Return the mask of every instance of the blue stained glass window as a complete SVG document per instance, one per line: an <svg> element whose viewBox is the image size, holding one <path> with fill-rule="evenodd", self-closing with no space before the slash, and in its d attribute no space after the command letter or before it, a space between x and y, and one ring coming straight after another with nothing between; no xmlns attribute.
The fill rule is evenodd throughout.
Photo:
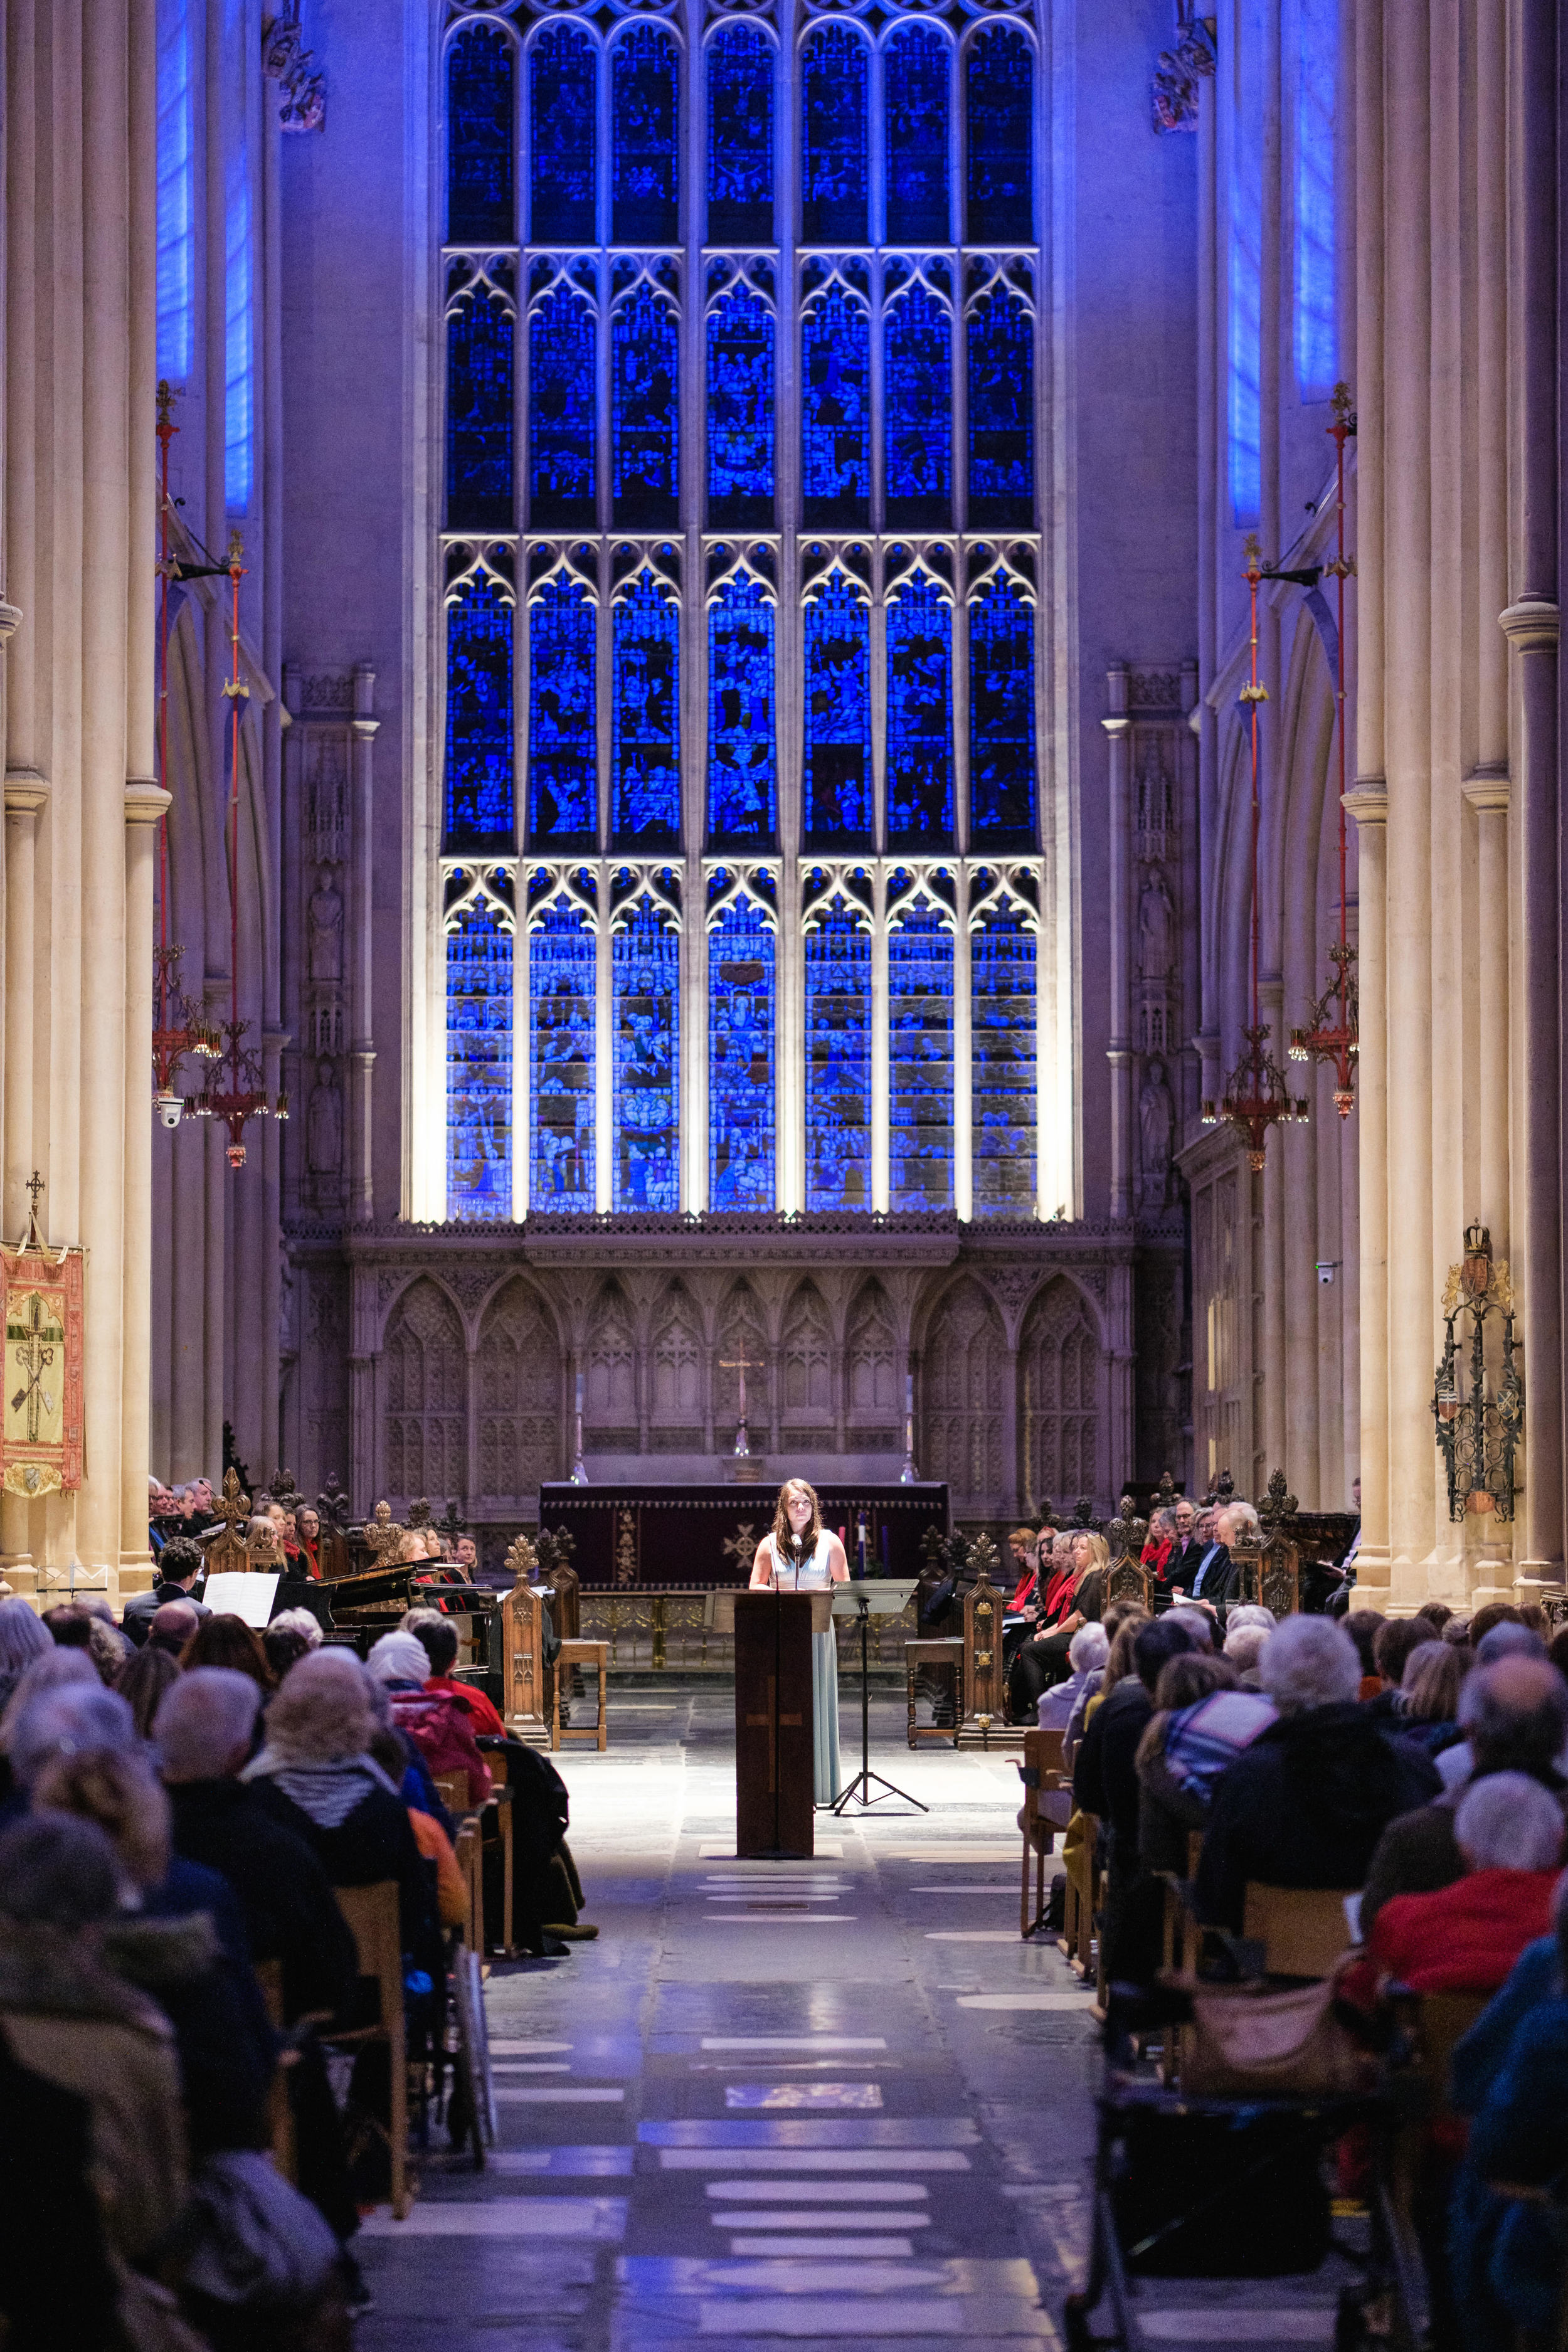
<svg viewBox="0 0 1568 2352"><path fill-rule="evenodd" d="M529 413L531 519L535 525L592 525L595 519L596 320L591 303L562 287L546 296L533 310L530 320L530 397Z"/></svg>
<svg viewBox="0 0 1568 2352"><path fill-rule="evenodd" d="M753 901L730 905L709 935L710 1206L714 1211L771 1212L774 1205L774 935Z"/></svg>
<svg viewBox="0 0 1568 2352"><path fill-rule="evenodd" d="M530 608L530 839L538 847L553 840L593 841L597 834L597 776L595 732L596 612L586 588L559 578L550 581Z"/></svg>
<svg viewBox="0 0 1568 2352"><path fill-rule="evenodd" d="M194 235L194 128L190 34L187 0L157 0L156 365L160 377L179 383L190 373L193 344Z"/></svg>
<svg viewBox="0 0 1568 2352"><path fill-rule="evenodd" d="M917 285L889 306L884 317L884 404L886 515L889 525L945 527L950 520L952 460L951 322L946 306L926 288Z"/></svg>
<svg viewBox="0 0 1568 2352"><path fill-rule="evenodd" d="M711 39L707 58L708 177L708 240L710 245L771 246L773 234L773 47L765 36L752 26L725 26Z"/></svg>
<svg viewBox="0 0 1568 2352"><path fill-rule="evenodd" d="M814 34L805 47L802 63L802 236L806 244L864 245L868 235L867 101L868 49L865 42L846 26L833 24Z"/></svg>
<svg viewBox="0 0 1568 2352"><path fill-rule="evenodd" d="M612 207L615 242L645 246L676 243L679 234L678 62L675 44L668 33L651 26L637 25L617 44L613 54L612 80L614 126Z"/></svg>
<svg viewBox="0 0 1568 2352"><path fill-rule="evenodd" d="M949 44L933 27L920 25L893 34L884 53L887 241L914 245L945 245L950 239L949 152Z"/></svg>
<svg viewBox="0 0 1568 2352"><path fill-rule="evenodd" d="M903 587L886 606L886 752L888 828L890 840L944 842L953 835L954 814L952 700L952 607L924 576Z"/></svg>
<svg viewBox="0 0 1568 2352"><path fill-rule="evenodd" d="M864 524L868 519L869 478L868 414L868 322L865 311L836 280L803 320L802 467L805 519L809 523Z"/></svg>
<svg viewBox="0 0 1568 2352"><path fill-rule="evenodd" d="M513 525L513 321L499 296L479 290L458 303L447 320L447 522L450 530L510 530Z"/></svg>
<svg viewBox="0 0 1568 2352"><path fill-rule="evenodd" d="M752 579L729 582L708 609L708 822L710 836L722 841L772 843L776 831L776 776L774 741L774 606L761 583Z"/></svg>
<svg viewBox="0 0 1568 2352"><path fill-rule="evenodd" d="M612 423L614 508L617 523L673 523L678 520L679 354L675 309L644 280L616 310L613 324Z"/></svg>
<svg viewBox="0 0 1568 2352"><path fill-rule="evenodd" d="M254 482L253 426L254 423L253 219L249 144L245 101L248 75L250 18L238 0L227 0L225 31L230 52L229 88L234 94L232 127L225 162L225 499L226 512L241 516L248 512Z"/></svg>
<svg viewBox="0 0 1568 2352"><path fill-rule="evenodd" d="M1033 320L1022 301L1000 289L977 302L967 321L969 419L969 513L972 523L1029 525L1034 512Z"/></svg>
<svg viewBox="0 0 1568 2352"><path fill-rule="evenodd" d="M447 937L447 1216L452 1220L510 1221L512 1215L511 1151L513 940L489 907L467 908Z"/></svg>
<svg viewBox="0 0 1568 2352"><path fill-rule="evenodd" d="M530 1213L592 1213L595 1207L594 1154L595 939L586 915L574 909L548 911L531 929L530 941L531 1052L533 1128L530 1190Z"/></svg>
<svg viewBox="0 0 1568 2352"><path fill-rule="evenodd" d="M1228 173L1227 237L1227 468L1233 521L1238 528L1258 520L1261 496L1261 367L1262 14L1260 0L1241 0L1236 25L1237 100Z"/></svg>
<svg viewBox="0 0 1568 2352"><path fill-rule="evenodd" d="M498 27L476 23L459 31L449 47L447 64L448 242L462 245L509 245L514 237L514 52L510 42Z"/></svg>
<svg viewBox="0 0 1568 2352"><path fill-rule="evenodd" d="M872 782L868 678L868 613L843 573L836 570L825 590L805 609L804 799L805 834L814 840L853 838L869 840L872 827Z"/></svg>
<svg viewBox="0 0 1568 2352"><path fill-rule="evenodd" d="M1294 342L1298 388L1305 399L1321 399L1331 394L1339 373L1335 182L1336 113L1339 59L1339 0L1298 0L1299 54L1297 63Z"/></svg>
<svg viewBox="0 0 1568 2352"><path fill-rule="evenodd" d="M531 239L535 245L589 245L595 239L596 50L584 33L560 24L546 26L530 52L531 184Z"/></svg>
<svg viewBox="0 0 1568 2352"><path fill-rule="evenodd" d="M967 240L977 245L1026 244L1033 241L1032 159L1033 55L1026 37L1012 28L997 27L985 30L971 43L966 55L967 141Z"/></svg>
<svg viewBox="0 0 1568 2352"><path fill-rule="evenodd" d="M614 1105L615 1140L614 1208L673 1214L679 1207L679 940L677 931L645 900L612 940L615 1016Z"/></svg>
<svg viewBox="0 0 1568 2352"><path fill-rule="evenodd" d="M808 1210L864 1210L871 1206L870 939L839 901L805 939L806 1203Z"/></svg>
<svg viewBox="0 0 1568 2352"><path fill-rule="evenodd" d="M766 304L755 293L741 289L727 294L710 313L706 324L709 520L715 525L743 524L766 527L773 519L774 448L773 424L775 393L774 320Z"/></svg>
<svg viewBox="0 0 1568 2352"><path fill-rule="evenodd" d="M953 1196L953 940L933 913L918 909L906 915L889 937L889 1209L896 1213L942 1213L952 1208Z"/></svg>
<svg viewBox="0 0 1568 2352"><path fill-rule="evenodd" d="M1036 1153L1037 1090L1036 940L1014 913L993 915L972 940L973 1215L1033 1215L1037 1203Z"/></svg>
<svg viewBox="0 0 1568 2352"><path fill-rule="evenodd" d="M1010 583L995 583L970 608L970 796L972 838L994 845L1033 845L1035 831L1035 719L1034 623L1032 608Z"/></svg>
<svg viewBox="0 0 1568 2352"><path fill-rule="evenodd" d="M680 820L679 607L644 573L614 606L613 811L611 826L617 839L665 844L679 839Z"/></svg>
<svg viewBox="0 0 1568 2352"><path fill-rule="evenodd" d="M449 839L510 837L514 826L513 760L513 609L492 577L479 575L469 580L448 607L447 626L446 786L447 832Z"/></svg>

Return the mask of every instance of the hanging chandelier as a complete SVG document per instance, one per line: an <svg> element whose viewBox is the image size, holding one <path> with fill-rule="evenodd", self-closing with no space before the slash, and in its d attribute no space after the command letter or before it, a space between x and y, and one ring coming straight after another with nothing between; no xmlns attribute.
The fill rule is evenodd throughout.
<svg viewBox="0 0 1568 2352"><path fill-rule="evenodd" d="M280 1120L288 1118L287 1096L280 1092L274 1100L266 1091L260 1056L246 1041L251 1024L239 1018L237 1008L238 940L238 845L241 702L250 691L240 677L239 583L244 574L241 537L237 530L231 533L225 565L231 582L231 675L223 690L231 704L230 763L227 838L231 923L231 1002L229 1020L220 1024L221 1048L217 1055L219 1086L210 1087L195 1099L195 1114L220 1119L229 1129L226 1156L236 1171L245 1166L247 1152L244 1131L252 1118L272 1116Z"/></svg>
<svg viewBox="0 0 1568 2352"><path fill-rule="evenodd" d="M1306 1123L1310 1115L1306 1101L1289 1097L1285 1079L1269 1050L1270 1026L1262 1021L1259 1007L1259 963L1260 932L1258 871L1260 815L1258 707L1268 696L1258 675L1258 589L1264 573L1258 540L1251 533L1245 544L1250 614L1250 675L1238 698L1249 709L1251 780L1250 1024L1242 1030L1247 1051L1226 1079L1221 1100L1205 1099L1200 1108L1204 1125L1232 1124L1246 1137L1249 1165L1255 1173L1264 1169L1268 1132L1273 1124L1288 1121Z"/></svg>
<svg viewBox="0 0 1568 2352"><path fill-rule="evenodd" d="M1344 442L1356 430L1348 385L1341 382L1333 394L1334 422L1328 429L1336 445L1336 559L1324 568L1335 577L1337 589L1336 725L1338 742L1338 794L1339 937L1328 952L1334 970L1328 990L1310 1005L1308 1024L1291 1031L1289 1055L1293 1061L1331 1063L1335 1072L1334 1103L1342 1119L1347 1118L1353 1105L1355 1071L1359 1054L1359 1002L1355 951L1347 940L1347 818L1345 804L1344 580L1354 572L1354 562L1345 554Z"/></svg>
<svg viewBox="0 0 1568 2352"><path fill-rule="evenodd" d="M188 1105L173 1083L180 1065L189 1056L216 1057L220 1050L218 1036L188 1003L177 976L183 950L168 939L169 884L167 805L159 820L159 940L154 951L154 991L152 1043L155 1109L164 1128L177 1129ZM160 472L159 520L160 655L158 698L158 782L163 791L169 793L168 698L171 582L181 575L181 568L170 551L169 446L177 429L172 419L174 390L166 381L160 381L157 391Z"/></svg>

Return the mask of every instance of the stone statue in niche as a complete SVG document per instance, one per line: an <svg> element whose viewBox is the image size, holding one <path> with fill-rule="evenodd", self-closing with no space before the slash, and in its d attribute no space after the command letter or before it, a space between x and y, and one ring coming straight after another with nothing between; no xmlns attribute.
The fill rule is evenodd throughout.
<svg viewBox="0 0 1568 2352"><path fill-rule="evenodd" d="M1161 1209L1168 1204L1175 1109L1163 1059L1156 1056L1148 1065L1139 1097L1142 1206Z"/></svg>
<svg viewBox="0 0 1568 2352"><path fill-rule="evenodd" d="M310 1170L318 1174L337 1174L342 1165L342 1104L331 1065L324 1060L318 1066L317 1079L307 1106L307 1147Z"/></svg>
<svg viewBox="0 0 1568 2352"><path fill-rule="evenodd" d="M1172 970L1175 921L1173 906L1161 869L1152 867L1140 901L1139 919L1142 973L1146 980L1165 979Z"/></svg>
<svg viewBox="0 0 1568 2352"><path fill-rule="evenodd" d="M324 878L309 901L310 931L309 972L312 982L338 982L342 978L342 935L343 900L329 878Z"/></svg>

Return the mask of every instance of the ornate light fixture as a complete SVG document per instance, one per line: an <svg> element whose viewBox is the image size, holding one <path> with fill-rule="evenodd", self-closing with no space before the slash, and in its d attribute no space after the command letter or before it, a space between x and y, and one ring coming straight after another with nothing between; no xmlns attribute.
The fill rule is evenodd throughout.
<svg viewBox="0 0 1568 2352"><path fill-rule="evenodd" d="M1515 1306L1508 1263L1493 1260L1489 1229L1476 1222L1466 1229L1464 1260L1450 1268L1441 1303L1446 1320L1445 1349L1436 1373L1432 1406L1438 1448L1446 1462L1450 1520L1489 1512L1503 1522L1513 1518L1514 1467L1523 1419L1522 1388L1516 1366ZM1489 1395L1485 1358L1487 1317L1501 1318L1502 1370L1494 1393ZM1457 1324L1466 1312L1471 1317L1468 1396L1464 1395Z"/></svg>
<svg viewBox="0 0 1568 2352"><path fill-rule="evenodd" d="M166 808L159 822L159 943L154 951L154 996L152 1043L154 1081L154 1107L164 1128L177 1129L188 1105L173 1085L179 1065L190 1055L216 1058L220 1049L217 1035L187 1002L176 972L184 950L168 940L169 880ZM160 667L158 698L158 782L169 792L168 698L171 581L181 576L181 567L170 552L169 449L176 430L172 420L173 387L161 380L157 391L160 467L159 529L160 631Z"/></svg>
<svg viewBox="0 0 1568 2352"><path fill-rule="evenodd" d="M1344 451L1346 439L1356 430L1348 385L1341 382L1333 393L1334 422L1328 429L1336 445L1336 558L1324 569L1335 577L1337 589L1336 708L1339 793L1338 837L1339 885L1339 938L1329 952L1335 973L1323 995L1310 1003L1308 1024L1291 1031L1289 1052L1291 1060L1330 1062L1335 1070L1334 1103L1342 1119L1347 1118L1354 1101L1354 1077L1359 1051L1359 996L1355 974L1356 950L1347 940L1347 818L1345 804L1344 587L1355 563L1345 552Z"/></svg>
<svg viewBox="0 0 1568 2352"><path fill-rule="evenodd" d="M219 1118L230 1131L225 1156L236 1171L245 1165L247 1150L243 1131L251 1118L272 1116L281 1120L288 1117L287 1096L279 1092L275 1102L264 1089L260 1055L244 1042L251 1024L240 1019L237 1011L238 935L238 811L240 763L240 703L250 692L240 677L239 633L239 583L244 574L241 537L237 530L231 533L225 566L231 581L231 675L223 690L231 702L230 780L228 815L228 851L231 923L231 1005L229 1020L219 1026L223 1045L218 1056L221 1085L205 1090L195 1100L197 1116Z"/></svg>
<svg viewBox="0 0 1568 2352"><path fill-rule="evenodd" d="M1258 877L1260 816L1258 707L1268 696L1258 675L1258 587L1264 574L1258 536L1249 533L1245 548L1250 603L1250 677L1238 698L1249 707L1251 779L1251 831L1250 1024L1242 1033L1247 1049L1227 1078L1222 1100L1205 1099L1200 1108L1204 1125L1233 1124L1246 1136L1249 1165L1255 1173L1264 1168L1268 1131L1273 1124L1289 1120L1305 1124L1310 1115L1306 1101L1290 1097L1284 1077L1268 1049L1270 1026L1261 1021L1259 1006L1260 923Z"/></svg>

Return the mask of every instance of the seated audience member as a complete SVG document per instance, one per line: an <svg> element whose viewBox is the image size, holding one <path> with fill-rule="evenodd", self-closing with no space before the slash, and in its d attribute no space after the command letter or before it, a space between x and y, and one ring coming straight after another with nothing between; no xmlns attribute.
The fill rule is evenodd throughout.
<svg viewBox="0 0 1568 2352"><path fill-rule="evenodd" d="M36 1659L50 1654L54 1646L39 1618L26 1600L16 1596L0 1600L0 1717L27 1666Z"/></svg>
<svg viewBox="0 0 1568 2352"><path fill-rule="evenodd" d="M1010 1716L1015 1722L1034 1720L1038 1699L1046 1689L1067 1677L1071 1638L1083 1623L1099 1621L1103 1615L1110 1554L1104 1537L1080 1530L1073 1532L1065 1552L1060 1538L1053 1546L1051 1579L1040 1601L1040 1614L1035 1633L1022 1643L1015 1654L1008 1685Z"/></svg>
<svg viewBox="0 0 1568 2352"><path fill-rule="evenodd" d="M1441 1637L1424 1619L1415 1617L1388 1620L1379 1626L1373 1638L1373 1654L1381 1685L1379 1692L1367 1702L1375 1718L1396 1724L1402 1720L1404 1710L1402 1685L1406 1663L1421 1647L1438 1645Z"/></svg>
<svg viewBox="0 0 1568 2352"><path fill-rule="evenodd" d="M21 2066L5 2043L3 2014L0 2011L0 2114L6 2120L0 2144L0 2336L8 2352L57 2352L60 2346L107 2347L125 2340L118 2314L119 2294L94 2182L90 2109L86 2099ZM5 1931L0 1922L0 1953Z"/></svg>
<svg viewBox="0 0 1568 2352"><path fill-rule="evenodd" d="M1224 1643L1224 1654L1236 1669L1240 1688L1257 1692L1260 1687L1258 1668L1262 1648L1275 1628L1276 1622L1271 1613L1258 1604L1242 1604L1229 1612Z"/></svg>
<svg viewBox="0 0 1568 2352"><path fill-rule="evenodd" d="M1176 1601L1168 1613L1178 1622L1184 1624L1192 1635L1195 1646L1199 1651L1213 1652L1216 1619L1215 1613L1200 1604Z"/></svg>
<svg viewBox="0 0 1568 2352"><path fill-rule="evenodd" d="M1215 1610L1223 1624L1227 1622L1229 1610L1241 1591L1241 1564L1233 1559L1231 1548L1249 1532L1240 1507L1234 1505L1214 1513L1208 1540L1195 1561L1187 1597Z"/></svg>
<svg viewBox="0 0 1568 2352"><path fill-rule="evenodd" d="M296 1540L300 1550L302 1572L312 1579L319 1580L322 1573L320 1553L321 1538L321 1524L319 1513L312 1507L301 1505L295 1512Z"/></svg>
<svg viewBox="0 0 1568 2352"><path fill-rule="evenodd" d="M269 1695L276 1685L260 1635L236 1614L224 1613L206 1617L191 1636L181 1654L181 1665L187 1671L196 1667L222 1668L248 1675L264 1695Z"/></svg>
<svg viewBox="0 0 1568 2352"><path fill-rule="evenodd" d="M1070 1673L1068 1680L1046 1692L1038 1701L1037 1721L1040 1727L1067 1729L1081 1700L1096 1686L1111 1646L1101 1622L1082 1625L1073 1636L1068 1650Z"/></svg>
<svg viewBox="0 0 1568 2352"><path fill-rule="evenodd" d="M1153 1511L1149 1521L1146 1538L1140 1555L1140 1564L1149 1570L1151 1578L1164 1594L1170 1591L1166 1572L1176 1546L1176 1524L1173 1511L1168 1508L1160 1508Z"/></svg>
<svg viewBox="0 0 1568 2352"><path fill-rule="evenodd" d="M152 1618L146 1644L163 1648L178 1661L206 1612L188 1600L162 1603Z"/></svg>
<svg viewBox="0 0 1568 2352"><path fill-rule="evenodd" d="M147 1641L157 1611L165 1604L180 1602L189 1607L195 1618L206 1613L204 1606L191 1598L192 1587L205 1573L206 1563L200 1546L186 1534L172 1538L157 1561L157 1579L151 1591L132 1596L124 1605L121 1625L127 1637L138 1647Z"/></svg>
<svg viewBox="0 0 1568 2352"><path fill-rule="evenodd" d="M1206 1827L1215 1787L1226 1770L1278 1717L1271 1697L1239 1687L1229 1655L1215 1659L1200 1655L1173 1659L1163 1672L1155 1695L1157 1710L1141 1741L1136 1760L1141 1786L1140 1847L1145 1867L1187 1877L1187 1835Z"/></svg>
<svg viewBox="0 0 1568 2352"><path fill-rule="evenodd" d="M42 1612L40 1621L53 1642L59 1647L89 1650L93 1620L89 1612L77 1603L55 1605Z"/></svg>
<svg viewBox="0 0 1568 2352"><path fill-rule="evenodd" d="M467 1711L476 1736L506 1737L504 1721L484 1692L475 1685L458 1680L452 1671L458 1655L458 1641L457 1626L433 1611L410 1612L402 1628L413 1633L424 1648L429 1670L425 1688L456 1701Z"/></svg>
<svg viewBox="0 0 1568 2352"><path fill-rule="evenodd" d="M1258 1735L1220 1780L1215 1790L1196 1883L1199 1915L1207 1924L1240 1929L1247 1882L1289 1887L1360 1888L1379 1836L1389 1821L1436 1794L1440 1784L1428 1759L1384 1731L1359 1705L1360 1661L1354 1642L1341 1626L1322 1617L1293 1616L1281 1622L1264 1648L1258 1668L1264 1690L1274 1701L1279 1719Z"/></svg>
<svg viewBox="0 0 1568 2352"><path fill-rule="evenodd" d="M151 1738L153 1723L163 1696L181 1674L179 1664L167 1651L148 1644L132 1653L114 1681L114 1689L130 1705L137 1735L143 1739Z"/></svg>
<svg viewBox="0 0 1568 2352"><path fill-rule="evenodd" d="M418 1751L432 1777L460 1773L466 1777L469 1806L483 1806L491 1792L489 1770L476 1745L470 1713L458 1698L428 1688L429 1657L424 1645L415 1634L396 1631L384 1636L373 1645L367 1664L372 1677L389 1690L391 1722Z"/></svg>
<svg viewBox="0 0 1568 2352"><path fill-rule="evenodd" d="M320 1623L308 1609L299 1608L280 1612L271 1621L261 1636L265 1656L275 1681L279 1681L299 1659L321 1644L322 1633Z"/></svg>
<svg viewBox="0 0 1568 2352"><path fill-rule="evenodd" d="M1456 1718L1466 1672L1466 1659L1457 1647L1439 1639L1419 1646L1406 1660L1401 1689L1402 1706L1398 1727L1403 1737L1418 1744L1434 1759L1464 1737Z"/></svg>
<svg viewBox="0 0 1568 2352"><path fill-rule="evenodd" d="M1097 1816L1107 1831L1108 1884L1106 1937L1110 1968L1116 1974L1142 1975L1146 1923L1140 1915L1130 1921L1127 1916L1139 1874L1140 1786L1136 1765L1138 1748L1154 1708L1153 1693L1167 1660L1197 1648L1191 1631L1165 1617L1140 1624L1131 1640L1132 1672L1116 1682L1090 1717L1074 1768L1073 1800L1078 1811Z"/></svg>
<svg viewBox="0 0 1568 2352"><path fill-rule="evenodd" d="M1461 1690L1458 1710L1472 1782L1496 1772L1521 1773L1542 1784L1561 1804L1568 1789L1555 1761L1568 1735L1568 1685L1545 1661L1514 1656L1471 1671ZM1454 1832L1454 1816L1462 1787L1436 1792L1436 1800L1405 1811L1388 1823L1370 1861L1363 1891L1361 1924L1363 1937L1369 1937L1379 1908L1392 1895L1432 1892L1458 1879L1464 1867Z"/></svg>
<svg viewBox="0 0 1568 2352"><path fill-rule="evenodd" d="M1474 1613L1470 1621L1469 1636L1472 1648L1478 1650L1488 1633L1497 1626L1506 1624L1520 1625L1523 1623L1521 1613L1514 1605L1502 1602L1488 1603Z"/></svg>
<svg viewBox="0 0 1568 2352"><path fill-rule="evenodd" d="M1445 1604L1430 1601L1415 1612L1417 1618L1432 1624L1440 1636L1456 1613Z"/></svg>
<svg viewBox="0 0 1568 2352"><path fill-rule="evenodd" d="M1375 1697L1382 1690L1382 1678L1377 1670L1375 1657L1375 1637L1385 1620L1380 1612L1352 1608L1342 1619L1342 1628L1355 1645L1360 1664L1361 1685L1358 1696L1364 1700Z"/></svg>

